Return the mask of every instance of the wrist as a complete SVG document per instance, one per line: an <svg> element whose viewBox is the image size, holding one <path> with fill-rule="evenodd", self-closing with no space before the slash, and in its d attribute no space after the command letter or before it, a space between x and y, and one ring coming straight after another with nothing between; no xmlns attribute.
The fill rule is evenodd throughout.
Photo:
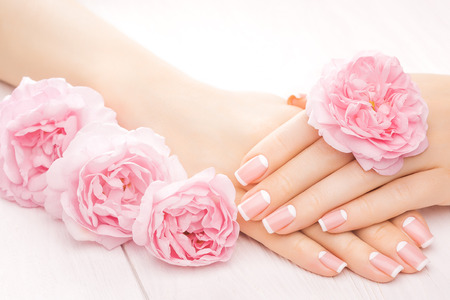
<svg viewBox="0 0 450 300"><path fill-rule="evenodd" d="M186 115L187 111L192 111L196 105L204 105L204 99L209 95L217 94L218 90L195 80L156 57L146 50L138 46L134 49L128 49L118 52L127 53L126 57L121 58L120 54L113 52L96 65L93 72L89 75L92 79L90 85L104 96L106 105L117 111L119 123L129 129L145 126L151 127L157 131L162 127L172 123L178 118ZM141 124L144 119L146 124Z"/></svg>

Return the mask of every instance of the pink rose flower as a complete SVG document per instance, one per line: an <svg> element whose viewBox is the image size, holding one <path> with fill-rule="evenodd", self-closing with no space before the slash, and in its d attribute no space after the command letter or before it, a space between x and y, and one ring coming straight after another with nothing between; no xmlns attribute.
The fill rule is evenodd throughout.
<svg viewBox="0 0 450 300"><path fill-rule="evenodd" d="M306 111L309 116L309 124L316 128L327 143L336 149L345 153L353 152L354 156L364 170L373 169L381 175L392 175L399 171L403 165L403 158L416 155L424 151L428 146L428 141L426 136L428 108L420 93L418 88L411 80L409 75L404 73L398 60L394 57L389 57L379 53L368 53L359 55L350 61L333 61L325 69L319 82L314 86L309 95L306 107Z"/></svg>
<svg viewBox="0 0 450 300"><path fill-rule="evenodd" d="M237 211L234 201L235 197L235 188L227 176L219 174L215 175L214 168L209 168L186 180L168 184L159 182L152 183L142 199L140 214L133 226L133 239L136 244L146 247L151 254L168 263L183 266L203 266L219 261L227 261L231 256L234 246L239 234L239 226L236 221Z"/></svg>
<svg viewBox="0 0 450 300"><path fill-rule="evenodd" d="M181 164L175 156L169 156L171 150L164 144L164 139L148 128L140 128L134 131L128 131L115 124L93 124L84 128L78 133L64 153L62 158L55 161L47 172L48 186L45 192L46 196L45 207L48 212L54 216L62 219L70 233L77 240L98 242L109 250L131 239L132 235L132 226L139 212L142 197L150 184L155 181L172 181L185 179L187 176Z"/></svg>
<svg viewBox="0 0 450 300"><path fill-rule="evenodd" d="M49 79L36 82L28 78L23 78L18 87L0 103L0 196L26 207L42 206L44 202L43 190L47 187L46 173L52 163L62 155L77 132L85 126L93 122L116 123L116 115L112 110L104 107L104 101L100 94L87 87L73 87L63 79Z"/></svg>

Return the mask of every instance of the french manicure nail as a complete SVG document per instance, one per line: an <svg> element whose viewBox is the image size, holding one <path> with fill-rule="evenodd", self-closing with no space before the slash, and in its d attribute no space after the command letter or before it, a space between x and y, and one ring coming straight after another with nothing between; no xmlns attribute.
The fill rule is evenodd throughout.
<svg viewBox="0 0 450 300"><path fill-rule="evenodd" d="M329 213L325 215L320 219L318 221L323 231L326 232L339 226L344 223L347 219L347 214L345 210L338 210Z"/></svg>
<svg viewBox="0 0 450 300"><path fill-rule="evenodd" d="M402 225L405 232L416 242L423 248L427 247L433 242L434 238L434 237L428 229L419 221L416 218L412 217L408 217L408 218L404 220L403 225Z"/></svg>
<svg viewBox="0 0 450 300"><path fill-rule="evenodd" d="M347 265L346 263L334 255L329 252L325 251L321 251L319 254L319 259L326 267L335 271L338 273L342 273L341 272Z"/></svg>
<svg viewBox="0 0 450 300"><path fill-rule="evenodd" d="M263 224L267 231L270 234L279 230L285 227L289 224L295 219L296 215L296 211L294 206L293 205L289 205L279 209L267 217L262 220Z"/></svg>
<svg viewBox="0 0 450 300"><path fill-rule="evenodd" d="M420 271L430 262L428 258L416 247L410 244L405 241L401 241L397 246L396 250L400 257L407 263L418 271Z"/></svg>
<svg viewBox="0 0 450 300"><path fill-rule="evenodd" d="M268 161L266 157L262 155L258 155L247 162L243 165L235 172L235 176L238 181L241 185L245 186L252 182L256 179L262 176L266 171L268 167Z"/></svg>
<svg viewBox="0 0 450 300"><path fill-rule="evenodd" d="M266 208L267 208L270 203L270 195L265 190L261 190L250 197L240 204L239 204L237 208L243 218L247 221L258 215L260 213Z"/></svg>
<svg viewBox="0 0 450 300"><path fill-rule="evenodd" d="M404 269L404 267L388 257L378 252L372 252L369 257L369 261L378 269L384 273L394 278Z"/></svg>

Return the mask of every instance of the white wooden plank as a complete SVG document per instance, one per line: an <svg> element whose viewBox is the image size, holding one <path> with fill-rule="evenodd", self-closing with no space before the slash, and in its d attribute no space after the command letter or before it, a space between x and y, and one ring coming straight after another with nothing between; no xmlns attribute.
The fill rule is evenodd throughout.
<svg viewBox="0 0 450 300"><path fill-rule="evenodd" d="M70 237L62 222L53 219L42 209L30 209L22 208L14 203L0 199L0 234L2 238L0 250L0 299L141 299L145 298L128 263L123 251L120 247L112 251L108 251L98 244L77 242Z"/></svg>

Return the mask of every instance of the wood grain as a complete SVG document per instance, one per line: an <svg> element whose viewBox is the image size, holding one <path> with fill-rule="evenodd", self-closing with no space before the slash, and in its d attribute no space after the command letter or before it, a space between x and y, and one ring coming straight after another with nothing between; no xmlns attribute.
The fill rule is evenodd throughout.
<svg viewBox="0 0 450 300"><path fill-rule="evenodd" d="M370 1L245 0L214 1L198 0L187 1L177 0L157 1L135 0L129 1L83 0L82 3L158 55L198 79L222 88L238 90L259 90L284 96L308 90L319 76L322 65L334 57L348 57L361 50L374 49L399 57L406 71L450 74L450 1L390 1L386 0ZM420 274L408 275L401 274L393 283L377 284L364 279L347 270L335 278L325 278L312 274L297 267L243 235L240 239L231 262L200 268L187 269L166 265L149 256L145 250L132 244L110 251L91 243L81 243L71 240L61 222L53 220L41 209L24 209L6 201L0 201L0 233L3 238L0 249L0 299L285 299L444 299L450 294L450 207L429 208L423 212L437 240L425 253L433 262ZM0 96L8 93L10 88L0 83Z"/></svg>

